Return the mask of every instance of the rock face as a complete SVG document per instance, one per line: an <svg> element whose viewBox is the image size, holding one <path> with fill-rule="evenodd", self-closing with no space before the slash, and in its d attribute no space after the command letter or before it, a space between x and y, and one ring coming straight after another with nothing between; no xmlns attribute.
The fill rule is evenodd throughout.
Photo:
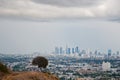
<svg viewBox="0 0 120 80"><path fill-rule="evenodd" d="M18 73L13 73L6 76L1 80L60 80L58 78L52 75L47 73L35 72L22 72Z"/></svg>

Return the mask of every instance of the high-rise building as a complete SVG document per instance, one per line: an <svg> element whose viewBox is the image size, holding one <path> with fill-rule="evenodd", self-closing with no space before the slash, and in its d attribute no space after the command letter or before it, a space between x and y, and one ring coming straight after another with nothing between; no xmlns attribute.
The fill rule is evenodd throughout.
<svg viewBox="0 0 120 80"><path fill-rule="evenodd" d="M76 46L75 51L75 53L79 53L79 48L80 47Z"/></svg>
<svg viewBox="0 0 120 80"><path fill-rule="evenodd" d="M58 47L55 47L55 53L58 54L60 53L58 52L60 52Z"/></svg>
<svg viewBox="0 0 120 80"><path fill-rule="evenodd" d="M72 49L72 53L75 53L75 49L73 47Z"/></svg>
<svg viewBox="0 0 120 80"><path fill-rule="evenodd" d="M120 54L118 50L116 54L118 58L119 56L120 58Z"/></svg>
<svg viewBox="0 0 120 80"><path fill-rule="evenodd" d="M96 56L98 53L96 49L94 53Z"/></svg>
<svg viewBox="0 0 120 80"><path fill-rule="evenodd" d="M63 48L61 46L60 49L59 53L62 54L63 52Z"/></svg>
<svg viewBox="0 0 120 80"><path fill-rule="evenodd" d="M69 49L67 50L69 55L71 52L71 48L67 48Z"/></svg>
<svg viewBox="0 0 120 80"><path fill-rule="evenodd" d="M110 48L108 51L108 56L109 58L112 54L112 50Z"/></svg>
<svg viewBox="0 0 120 80"><path fill-rule="evenodd" d="M94 55L95 59L97 56L98 52L99 51L95 50Z"/></svg>

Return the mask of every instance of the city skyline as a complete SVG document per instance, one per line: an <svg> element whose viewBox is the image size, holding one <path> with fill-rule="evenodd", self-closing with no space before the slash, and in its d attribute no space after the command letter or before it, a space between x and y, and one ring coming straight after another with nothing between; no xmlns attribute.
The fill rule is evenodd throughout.
<svg viewBox="0 0 120 80"><path fill-rule="evenodd" d="M119 50L115 51L111 49L107 49L106 51L103 51L99 49L92 50L88 49L87 50L83 49L78 46L73 46L71 47L67 45L63 47L62 46L58 46L54 47L54 49L52 53L55 54L59 54L57 55L62 54L95 54L96 55L100 54L109 55L107 56L116 55L114 54L119 55Z"/></svg>

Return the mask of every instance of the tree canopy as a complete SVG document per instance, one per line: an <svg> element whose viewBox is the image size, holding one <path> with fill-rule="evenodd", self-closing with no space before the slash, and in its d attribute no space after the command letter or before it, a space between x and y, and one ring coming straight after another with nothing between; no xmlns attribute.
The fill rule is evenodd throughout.
<svg viewBox="0 0 120 80"><path fill-rule="evenodd" d="M37 56L37 57L33 59L32 64L34 65L38 65L39 68L46 68L48 64L48 60L44 57L40 56Z"/></svg>

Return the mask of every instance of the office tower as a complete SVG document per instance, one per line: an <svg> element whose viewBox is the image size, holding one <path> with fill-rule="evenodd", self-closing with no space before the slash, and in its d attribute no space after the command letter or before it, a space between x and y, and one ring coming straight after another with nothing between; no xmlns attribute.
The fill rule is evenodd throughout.
<svg viewBox="0 0 120 80"><path fill-rule="evenodd" d="M75 51L73 47L72 49L72 53L75 53Z"/></svg>
<svg viewBox="0 0 120 80"><path fill-rule="evenodd" d="M116 57L120 57L120 54L118 50L116 53Z"/></svg>
<svg viewBox="0 0 120 80"><path fill-rule="evenodd" d="M118 50L116 54L117 56L118 58L120 55L119 51Z"/></svg>
<svg viewBox="0 0 120 80"><path fill-rule="evenodd" d="M112 54L112 50L110 48L108 51L108 56L109 58Z"/></svg>
<svg viewBox="0 0 120 80"><path fill-rule="evenodd" d="M71 49L69 47L68 49L68 54L70 54L71 53Z"/></svg>
<svg viewBox="0 0 120 80"><path fill-rule="evenodd" d="M96 49L94 53L95 57L96 58L98 53Z"/></svg>
<svg viewBox="0 0 120 80"><path fill-rule="evenodd" d="M96 56L98 52L97 51L96 49L94 53Z"/></svg>
<svg viewBox="0 0 120 80"><path fill-rule="evenodd" d="M64 53L63 52L63 48L61 46L60 48L60 54Z"/></svg>
<svg viewBox="0 0 120 80"><path fill-rule="evenodd" d="M60 52L58 47L55 47L55 53L58 54L60 53L58 52Z"/></svg>
<svg viewBox="0 0 120 80"><path fill-rule="evenodd" d="M76 46L75 51L75 53L79 53L79 48L80 47Z"/></svg>

